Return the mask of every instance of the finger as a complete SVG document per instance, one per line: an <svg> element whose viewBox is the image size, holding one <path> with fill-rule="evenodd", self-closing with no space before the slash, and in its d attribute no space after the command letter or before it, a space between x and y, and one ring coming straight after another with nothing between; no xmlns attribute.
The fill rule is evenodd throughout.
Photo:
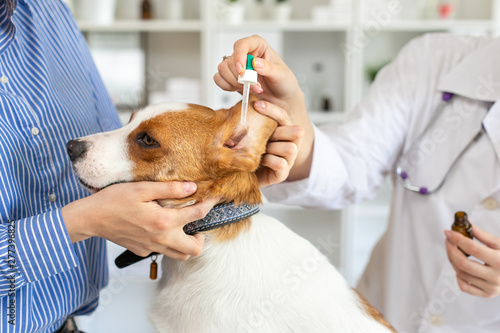
<svg viewBox="0 0 500 333"><path fill-rule="evenodd" d="M497 251L487 247L466 237L455 231L446 230L445 233L448 241L457 246L461 249L466 253L492 266L496 266Z"/></svg>
<svg viewBox="0 0 500 333"><path fill-rule="evenodd" d="M226 91L235 91L238 89L232 85L225 80L224 80L220 74L221 73L216 73L214 76L214 82L222 89Z"/></svg>
<svg viewBox="0 0 500 333"><path fill-rule="evenodd" d="M254 57L252 64L255 70L258 74L267 78L274 82L280 81L286 78L287 72L283 67L283 64L280 62L274 62L268 61L262 58Z"/></svg>
<svg viewBox="0 0 500 333"><path fill-rule="evenodd" d="M224 80L228 83L235 88L238 88L242 85L238 83L238 73L234 65L234 63L230 58L220 63L218 67L218 72L223 80Z"/></svg>
<svg viewBox="0 0 500 333"><path fill-rule="evenodd" d="M500 238L493 235L487 232L486 232L477 226L477 225L473 224L473 229L472 227L474 237L482 243L489 247L490 248L496 250L500 249Z"/></svg>
<svg viewBox="0 0 500 333"><path fill-rule="evenodd" d="M191 235L187 235L181 236L182 242L171 247L170 248L179 252L179 253L186 254L190 256L199 256L202 251L205 239L205 235L200 233L200 234Z"/></svg>
<svg viewBox="0 0 500 333"><path fill-rule="evenodd" d="M162 208L168 210L169 210L168 215L169 219L176 222L173 226L183 226L191 222L199 220L204 218L213 207L216 204L220 201L220 198L208 198L194 205L181 208L173 210L168 208Z"/></svg>
<svg viewBox="0 0 500 333"><path fill-rule="evenodd" d="M456 245L446 240L446 247L449 260L451 264L457 273L466 273L478 277L486 277L491 275L489 268L475 261L469 259L458 249Z"/></svg>
<svg viewBox="0 0 500 333"><path fill-rule="evenodd" d="M160 247L156 247L154 250L146 249L143 244L134 242L130 241L126 248L138 256L145 258L149 256L151 253L156 252L177 260L185 260L189 259L190 255L188 254L182 253L178 251L164 246Z"/></svg>
<svg viewBox="0 0 500 333"><path fill-rule="evenodd" d="M144 244L136 241L127 239L127 241L126 248L132 252L136 255L142 257L146 257L150 255L154 251L147 249L146 248ZM118 245L122 246L119 244L118 244Z"/></svg>
<svg viewBox="0 0 500 333"><path fill-rule="evenodd" d="M254 102L254 109L260 113L269 117L273 119L277 122L279 126L285 126L292 125L291 120L286 111L279 107L271 103L264 101L261 100Z"/></svg>
<svg viewBox="0 0 500 333"><path fill-rule="evenodd" d="M265 40L258 36L251 36L239 40L234 43L233 49L233 53L230 59L234 61L235 67L237 70L238 74L241 74L244 70L246 66L247 55L250 54L259 57L263 56L268 46Z"/></svg>
<svg viewBox="0 0 500 333"><path fill-rule="evenodd" d="M158 239L155 248L154 246L155 252L158 252L166 254L165 251L169 251L170 252L175 251L179 254L187 255L192 256L197 256L201 253L204 244L205 238L204 234L189 235L185 234L182 229L177 229L179 230L169 232L169 234L163 239Z"/></svg>
<svg viewBox="0 0 500 333"><path fill-rule="evenodd" d="M298 149L296 143L285 141L287 142L271 142L267 144L266 153L272 156L274 156L285 158L288 164L293 164L297 155Z"/></svg>
<svg viewBox="0 0 500 333"><path fill-rule="evenodd" d="M189 259L191 256L189 255L170 248L165 248L156 252L164 255L168 257L176 260L180 260L184 261Z"/></svg>
<svg viewBox="0 0 500 333"><path fill-rule="evenodd" d="M301 141L304 135L304 128L298 125L293 125L291 126L283 126L277 127L273 134L271 135L270 140L271 141L288 141L298 143Z"/></svg>
<svg viewBox="0 0 500 333"><path fill-rule="evenodd" d="M474 296L483 297L487 298L490 297L488 294L479 288L473 285L468 283L468 282L457 277L457 281L460 288L463 292L470 294Z"/></svg>
<svg viewBox="0 0 500 333"><path fill-rule="evenodd" d="M135 192L139 198L141 198L145 201L151 201L163 199L183 198L192 194L196 191L197 188L195 182L183 182L174 181L170 182L143 182L133 183L136 187Z"/></svg>
<svg viewBox="0 0 500 333"><path fill-rule="evenodd" d="M230 82L229 82L225 79L221 73L217 72L214 76L214 82L222 89L228 91L237 91L241 93L242 91L242 84L236 81L236 83L230 78ZM250 86L250 92L254 94L258 94L258 95L263 93L263 89L260 83L258 81L257 84L254 84Z"/></svg>
<svg viewBox="0 0 500 333"><path fill-rule="evenodd" d="M251 93L259 95L263 93L263 89L261 83L257 82L257 83L250 86L250 91Z"/></svg>
<svg viewBox="0 0 500 333"><path fill-rule="evenodd" d="M278 177L280 173L284 172L288 173L288 163L286 159L275 155L269 154L265 154L262 159L262 163L261 161L262 166L266 167L274 171Z"/></svg>
<svg viewBox="0 0 500 333"><path fill-rule="evenodd" d="M487 280L465 273L457 273L457 277L480 289L489 295L497 295L499 291L499 286L497 286L491 282Z"/></svg>

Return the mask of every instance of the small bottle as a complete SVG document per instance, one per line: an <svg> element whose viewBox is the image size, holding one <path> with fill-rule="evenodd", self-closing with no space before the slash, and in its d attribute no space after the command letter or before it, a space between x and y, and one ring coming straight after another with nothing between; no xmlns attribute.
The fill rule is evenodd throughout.
<svg viewBox="0 0 500 333"><path fill-rule="evenodd" d="M158 265L156 262L157 255L153 255L151 258L152 261L150 265L150 278L151 280L155 280L157 279Z"/></svg>
<svg viewBox="0 0 500 333"><path fill-rule="evenodd" d="M313 69L310 81L313 85L312 89L312 93L311 106L313 111L319 111L323 110L324 104L323 97L324 97L322 93L324 88L327 86L327 76L324 64L320 62L313 63L312 71Z"/></svg>
<svg viewBox="0 0 500 333"><path fill-rule="evenodd" d="M454 222L451 228L453 230L460 233L461 234L466 237L473 239L473 233L472 226L469 221L466 213L462 211L458 211L460 212L456 212L454 218ZM469 255L460 249L466 256L470 256Z"/></svg>
<svg viewBox="0 0 500 333"><path fill-rule="evenodd" d="M148 0L143 0L142 3L142 19L151 19L152 17L152 9L151 2Z"/></svg>

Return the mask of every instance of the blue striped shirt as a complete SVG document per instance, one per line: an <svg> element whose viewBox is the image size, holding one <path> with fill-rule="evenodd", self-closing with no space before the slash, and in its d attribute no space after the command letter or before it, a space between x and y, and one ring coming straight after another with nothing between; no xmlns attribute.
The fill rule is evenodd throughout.
<svg viewBox="0 0 500 333"><path fill-rule="evenodd" d="M61 207L88 194L79 184L72 171L65 147L67 140L98 132L111 130L120 126L118 116L93 63L85 42L68 9L60 0L0 0L0 298L0 332L52 332L60 326L68 315L89 313L97 306L99 291L107 282L105 240L93 238L75 244L71 243L61 215Z"/></svg>

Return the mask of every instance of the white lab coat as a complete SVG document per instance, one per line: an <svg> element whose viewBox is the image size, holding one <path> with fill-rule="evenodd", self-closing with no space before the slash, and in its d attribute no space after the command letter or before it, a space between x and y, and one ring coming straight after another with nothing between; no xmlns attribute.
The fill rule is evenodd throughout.
<svg viewBox="0 0 500 333"><path fill-rule="evenodd" d="M500 40L492 40L485 37L467 37L448 34L428 34L411 41L391 64L380 72L368 95L349 116L346 124L337 129L328 126L315 129L314 156L310 177L304 180L279 184L263 190L265 195L272 202L322 208L339 209L360 200L373 197L386 176L390 175L395 182L388 229L374 249L369 263L358 287L359 291L383 313L399 332L500 332L500 297L488 299L471 296L460 291L456 281L455 273L447 258L443 230L450 229L454 213L459 210L466 210L471 220L486 231L500 237L500 119L500 103L493 104L500 96ZM426 127L440 102L443 91L455 93L453 104L446 109L450 126L437 129L434 145L412 172L418 174L417 185L437 184L434 174L442 174L455 157L448 154L460 141L451 132L469 132L477 123L468 121L468 116L478 108L491 107L482 122L487 133L462 156L439 191L427 196L408 191L395 181L394 172L399 157L406 152Z"/></svg>

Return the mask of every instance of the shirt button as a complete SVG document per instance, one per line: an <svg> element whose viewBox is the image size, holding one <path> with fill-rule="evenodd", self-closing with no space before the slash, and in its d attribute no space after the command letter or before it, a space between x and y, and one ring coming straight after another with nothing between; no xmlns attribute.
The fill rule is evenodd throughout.
<svg viewBox="0 0 500 333"><path fill-rule="evenodd" d="M31 133L36 136L37 135L39 134L39 129L35 127L34 126L31 130Z"/></svg>
<svg viewBox="0 0 500 333"><path fill-rule="evenodd" d="M8 77L4 76L2 76L1 75L0 80L2 83L7 83L9 81Z"/></svg>
<svg viewBox="0 0 500 333"><path fill-rule="evenodd" d="M498 208L498 201L491 197L487 198L483 201L483 206L488 210L494 210Z"/></svg>
<svg viewBox="0 0 500 333"><path fill-rule="evenodd" d="M52 193L52 194L49 195L49 201L51 202L55 202L56 200L56 195Z"/></svg>
<svg viewBox="0 0 500 333"><path fill-rule="evenodd" d="M439 326L442 325L443 321L443 318L441 316L437 315L431 315L429 319L430 323L435 326Z"/></svg>

